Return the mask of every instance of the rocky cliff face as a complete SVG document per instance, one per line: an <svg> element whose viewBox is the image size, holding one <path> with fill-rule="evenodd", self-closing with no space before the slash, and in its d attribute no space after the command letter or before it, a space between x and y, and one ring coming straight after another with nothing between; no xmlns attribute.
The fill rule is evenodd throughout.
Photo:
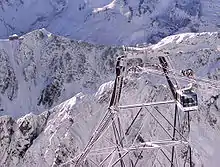
<svg viewBox="0 0 220 167"><path fill-rule="evenodd" d="M64 0L47 0L43 1L37 0L22 0L18 1L12 0L4 0L0 2L0 38L5 38L14 33L23 34L39 28L45 28L50 32L75 39L101 44L115 44L119 45L124 44L135 44L144 42L149 43L153 43L157 42L162 38L174 34L182 32L219 31L219 8L220 4L218 0L209 1L205 0L125 0L100 0L96 1L86 0L76 0L72 1Z"/></svg>
<svg viewBox="0 0 220 167"><path fill-rule="evenodd" d="M51 34L43 29L26 34L22 39L16 40L0 40L0 68L1 72L0 77L0 101L1 115L5 114L10 115L19 116L30 112L39 113L46 109L51 107L73 96L79 92L93 93L105 81L112 79L114 68L114 61L117 55L123 54L122 49L113 47L101 46L97 46L82 42L71 40Z"/></svg>
<svg viewBox="0 0 220 167"><path fill-rule="evenodd" d="M191 129L190 140L193 150L193 163L197 166L209 166L216 167L219 163L219 144L220 140L219 107L220 102L219 81L219 71L220 37L218 33L184 34L169 37L164 39L157 44L144 48L129 48L124 52L119 48L109 48L81 43L72 41L72 45L68 44L68 40L60 37L49 37L40 31L36 31L27 35L27 44L24 39L20 44L31 50L22 50L23 55L17 54L17 56L23 56L14 65L18 66L19 62L26 61L19 69L30 66L34 61L36 68L28 68L28 75L24 75L23 69L22 77L27 76L27 79L22 78L24 83L32 83L38 87L42 78L50 78L54 82L48 82L50 86L44 85L40 89L34 88L38 95L33 104L48 107L52 99L52 106L58 103L55 99L68 98L63 93L65 89L74 93L73 88L84 93L80 93L68 100L39 115L29 114L17 120L7 116L0 117L0 158L0 166L8 166L12 167L27 166L65 166L71 165L71 160L80 153L88 141L95 127L106 111L112 90L113 82L105 82L109 79L113 78L114 68L114 59L116 54L125 55L135 58L130 63L135 63L140 64L145 67L151 66L158 63L156 55L170 55L169 61L173 68L171 73L179 73L179 70L192 67L197 77L203 77L202 81L198 80L196 81L199 100L199 110L191 113ZM130 104L155 101L168 100L172 98L169 89L165 86L166 82L163 76L155 75L140 70L138 73L130 73L125 80L120 104ZM136 139L135 143L139 143L144 140L148 141L164 139L168 138L165 132L159 127L157 123L149 114L147 110L143 111L131 134L127 138L128 142L133 139L133 132L145 122L145 125L141 132L141 138ZM90 82L90 87L83 85L77 88L77 84L85 82L94 77L94 73L74 73L75 68L67 65L62 65L66 48L71 49L75 49L69 55L84 54L76 57L70 56L68 62L74 61L77 70L81 71L95 68L101 79L105 83L99 87L101 82ZM111 129L109 129L103 137L94 147L96 149L109 146L114 141ZM151 166L154 160L156 153L155 151L146 151L143 156L139 161L138 166L146 165ZM119 112L123 122L123 129L127 127L137 111L133 110ZM158 108L171 121L174 115L172 105L166 105ZM18 101L12 102L21 94L19 85L18 70L14 70L16 78L13 82L18 83L17 92L11 101L6 105L17 105ZM170 125L159 116L153 108L148 108L160 121L171 134L172 131ZM169 162L161 155L157 155L163 165L168 166ZM48 49L40 49L34 50L32 45L33 43L37 46L44 44ZM180 150L177 154L180 160L185 158L184 150ZM101 156L92 156L93 161L99 162L104 158ZM71 70L72 76L68 76L69 73L61 74L68 66ZM178 78L180 86L184 86L189 82ZM132 152L131 157L133 160L137 159L138 152ZM38 44L35 40L40 33L43 37ZM89 160L86 161L87 166L96 166ZM7 94L2 93L2 99L8 99ZM10 41L11 43L4 46L11 46L16 41ZM41 53L39 57L34 56L36 52ZM9 85L5 92L11 89ZM95 91L87 93L88 89ZM206 79L213 79L211 83ZM157 161L155 166L160 166ZM100 63L93 67L94 63ZM80 59L86 57L85 61ZM77 66L82 63L82 67ZM25 87L27 92L29 87ZM54 89L56 93L52 95ZM30 91L26 94L34 93ZM138 61L141 57L142 61ZM52 77L56 74L56 78ZM58 90L62 90L60 94ZM56 42L49 42L55 40Z"/></svg>

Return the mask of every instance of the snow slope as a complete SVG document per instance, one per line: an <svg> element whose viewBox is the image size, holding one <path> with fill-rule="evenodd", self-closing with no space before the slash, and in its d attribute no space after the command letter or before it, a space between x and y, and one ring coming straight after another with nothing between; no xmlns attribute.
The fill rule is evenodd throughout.
<svg viewBox="0 0 220 167"><path fill-rule="evenodd" d="M29 32L35 29L44 28L53 33L79 40L81 40L101 44L115 44L119 45L123 44L150 43L158 42L162 38L174 34L182 32L219 31L220 13L220 0L214 0L210 1L204 0L94 0L76 0L72 1L64 0L2 0L0 3L0 38L6 38L13 33L22 34Z"/></svg>
<svg viewBox="0 0 220 167"><path fill-rule="evenodd" d="M7 116L0 117L0 166L6 167L53 166L71 165L70 160L79 154L86 144L95 127L106 111L112 90L113 82L106 82L109 78L113 78L114 69L114 63L111 71L108 75L105 71L103 76L110 75L95 93L79 93L70 99L39 115L29 114L17 120L13 120L11 117ZM220 127L219 121L220 117L219 111L220 99L219 79L220 75L220 33L205 33L195 34L191 33L189 34L182 34L165 38L156 45L152 45L146 48L130 48L126 51L121 53L134 58L133 60L127 63L140 64L146 67L159 63L156 56L170 54L170 62L173 62L173 72L179 72L178 70L186 68L192 68L195 72L197 77L215 80L215 84L211 85L203 82L197 82L197 90L199 98L199 110L191 113L191 129L190 140L193 150L193 162L197 166L204 166L217 167L220 162L219 157ZM136 74L131 73L126 77L123 88L122 97L120 103L124 104L166 100L171 99L171 94L169 90L166 86L166 81L163 77L142 71ZM136 123L132 132L128 137L128 142L132 139L137 127L140 127L141 123L146 123L141 132L141 136L144 140L148 141L164 139L168 137L148 113L147 110L143 110L142 114ZM137 166L151 166L155 156L155 151L146 151ZM124 130L127 127L137 111L133 110L129 110L125 112L120 112ZM110 129L95 147L96 149L102 146L109 146L113 141L111 129ZM159 108L170 121L174 115L172 105L168 106L166 105ZM172 128L157 114L153 108L149 108L149 111L154 114L171 134ZM158 156L163 166L168 166L169 162L160 154ZM180 149L178 153L179 159L184 158L184 150ZM95 162L100 162L103 157L102 156L92 157ZM134 161L136 158L137 152L130 155ZM95 166L89 159L86 166ZM39 33L41 31L36 31L32 33L32 37ZM89 59L93 59L98 55L92 54ZM186 81L179 80L180 84L185 85ZM83 45L88 47L84 42L76 46ZM137 139L136 144L142 141ZM154 165L159 166L158 162ZM115 58L111 56L110 60ZM142 58L141 62L138 58ZM146 120L142 119L146 116ZM88 45L94 47L98 46Z"/></svg>

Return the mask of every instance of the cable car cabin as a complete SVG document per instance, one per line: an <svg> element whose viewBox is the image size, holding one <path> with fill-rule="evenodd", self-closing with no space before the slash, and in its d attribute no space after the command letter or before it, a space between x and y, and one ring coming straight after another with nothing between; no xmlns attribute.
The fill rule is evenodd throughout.
<svg viewBox="0 0 220 167"><path fill-rule="evenodd" d="M183 111L188 111L197 110L198 108L198 104L197 95L194 91L193 92L191 88L183 88L185 89L181 89L176 91L177 95L177 104L179 108Z"/></svg>

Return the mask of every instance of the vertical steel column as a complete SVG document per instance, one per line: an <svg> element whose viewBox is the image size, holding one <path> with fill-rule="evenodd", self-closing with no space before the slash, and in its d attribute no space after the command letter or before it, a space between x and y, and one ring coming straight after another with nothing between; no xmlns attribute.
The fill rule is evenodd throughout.
<svg viewBox="0 0 220 167"><path fill-rule="evenodd" d="M178 109L177 104L175 104L175 111L174 118L173 133L172 140L175 140L176 130L177 117ZM174 158L175 154L174 156L175 152L175 146L173 146L172 149L171 163L171 167L174 167Z"/></svg>

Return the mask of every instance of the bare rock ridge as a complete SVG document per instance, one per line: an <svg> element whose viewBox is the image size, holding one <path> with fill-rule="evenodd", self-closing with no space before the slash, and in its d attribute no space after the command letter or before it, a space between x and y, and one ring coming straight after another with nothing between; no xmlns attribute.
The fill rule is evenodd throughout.
<svg viewBox="0 0 220 167"><path fill-rule="evenodd" d="M210 1L204 0L124 0L99 0L95 1L87 0L76 0L72 1L64 0L22 0L18 1L12 0L4 0L0 2L0 38L5 38L14 33L21 35L39 28L45 28L49 31L55 34L65 36L74 39L86 41L98 44L114 44L119 45L124 44L151 43L155 43L167 36L174 34L185 32L219 31L219 12L220 4L219 0L214 0Z"/></svg>
<svg viewBox="0 0 220 167"><path fill-rule="evenodd" d="M189 68L193 69L197 77L201 77L207 82L196 81L198 86L197 91L199 98L199 110L195 112L191 113L191 129L190 140L193 150L193 163L197 166L206 166L215 167L219 164L220 120L219 110L220 106L220 92L216 85L219 85L220 71L220 37L219 33L191 33L177 35L165 38L157 44L144 48L128 48L127 52L119 48L113 48L109 49L98 46L73 41L74 49L69 53L73 60L77 59L75 55L83 52L88 62L81 65L86 65L90 64L92 68L102 66L99 70L101 80L104 84L99 83L96 90L92 88L95 83L90 84L90 87L83 87L77 90L83 90L87 88L95 91L88 93L84 91L58 105L58 101L53 103L56 106L38 115L30 114L16 120L8 116L4 116L0 117L0 166L6 167L53 166L71 166L71 160L80 153L85 146L97 123L103 116L107 108L112 90L113 82L108 80L113 79L114 73L114 59L117 54L123 55L124 54L133 59L130 63L142 64L147 67L158 63L156 56L163 54L169 54L174 73L182 69ZM156 76L151 73L147 73L142 70L137 73L129 73L125 80L121 99L120 103L125 105L131 103L137 103L166 100L170 99L170 91L166 86L162 86L166 83L163 76ZM38 30L26 35L21 43L26 44L29 48L34 50L33 43L39 47L34 53L38 52L43 57L37 56L32 56L35 60L36 67L35 71L42 70L39 74L33 76L33 80L39 75L33 85L39 85L38 79L52 75L54 72L54 64L49 61L49 57L61 59L58 55L66 55L57 52L56 46L59 45L59 50L64 46L64 48L71 48L71 45L64 45L67 39L60 37L49 37L43 33L45 35L44 40L35 40L43 30ZM145 120L142 118L147 114L144 110L135 127L139 127L144 120L146 124L141 132L141 138L134 142L139 143L143 139L148 141L164 139L167 137L163 130L159 128L157 122L150 116ZM53 86L47 87L40 87L43 92L36 88L33 97L38 90L40 92L38 97L45 98L47 93L51 97L50 91L59 87L59 81L64 75L60 72L57 76L57 80L53 81ZM137 166L151 166L155 156L155 151L146 151L142 156ZM112 130L108 130L103 138L95 145L95 149L109 145L105 138L112 142ZM123 120L123 126L128 126L129 122L134 116L135 110L120 113ZM164 115L169 119L173 118L172 106L165 106L157 108L163 111ZM73 85L64 87L69 91L80 82L75 82L76 80L82 78L74 74L70 81ZM49 50L47 55L42 53L39 46L51 46L49 41L58 40L55 42L51 42L53 47ZM16 59L20 62L25 61L20 70L24 67L28 67L29 63L34 61L29 60L30 56L27 56L23 59ZM171 127L162 118L160 121L171 134ZM185 157L184 150L180 150L177 155L180 159ZM161 162L164 166L168 166L169 161L164 160L160 154ZM22 56L33 53L24 49ZM188 83L184 80L178 80L182 86ZM99 163L103 157L98 156L94 159ZM90 161L86 161L88 166L95 166ZM7 98L6 94L1 94L2 100ZM128 137L128 141L132 139L132 132ZM61 92L60 97L68 98ZM58 60L53 63L58 62L58 67L62 66ZM35 100L42 105L44 101ZM15 70L15 76L18 76L18 70ZM90 75L86 75L85 80L89 79ZM212 79L212 83L208 83L208 79ZM12 105L13 105L13 100L7 103ZM136 158L137 153L131 156ZM159 120L159 115L154 114ZM87 53L85 49L90 48ZM30 82L29 79L23 82ZM19 97L19 90L16 96ZM138 61L141 57L142 61ZM68 84L64 82L63 85ZM42 63L36 63L38 61Z"/></svg>
<svg viewBox="0 0 220 167"><path fill-rule="evenodd" d="M2 163L3 162L12 162L18 163L25 155L26 152L33 143L33 142L38 136L42 131L46 125L49 114L50 113L46 112L38 116L31 114L29 114L22 118L15 121L10 117L8 116L4 116L0 117L0 122L1 128L0 126L1 133L0 138L1 148L2 152L0 157L1 157L1 166L7 166L7 165L7 163ZM9 165L11 164L9 163L8 164Z"/></svg>

